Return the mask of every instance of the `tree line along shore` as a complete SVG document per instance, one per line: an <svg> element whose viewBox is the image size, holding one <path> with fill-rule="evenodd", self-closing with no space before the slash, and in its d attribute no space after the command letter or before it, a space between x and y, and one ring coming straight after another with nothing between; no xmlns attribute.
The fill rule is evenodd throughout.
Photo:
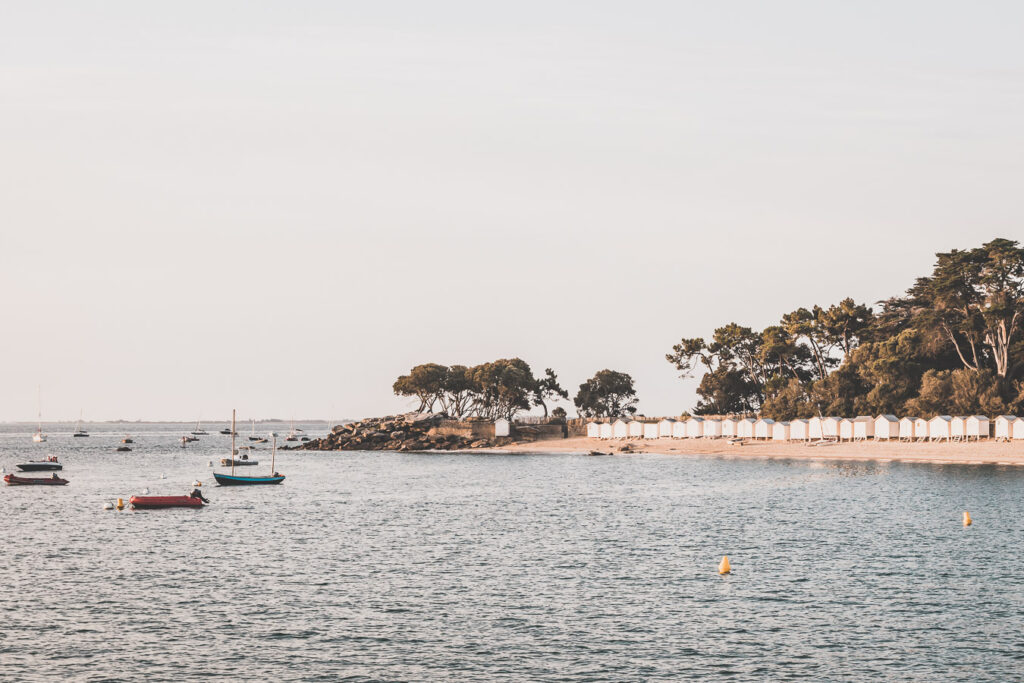
<svg viewBox="0 0 1024 683"><path fill-rule="evenodd" d="M782 314L777 323L759 330L732 321L714 329L709 337L683 337L664 357L682 377L700 376L696 402L684 416L750 415L782 422L828 416L911 415L928 419L943 415L1024 415L1024 251L1015 240L997 238L975 248L938 253L931 273L915 279L905 293L877 302L873 307L849 297L831 305L812 305ZM561 406L549 411L550 403L570 399L553 368L536 377L526 361L514 357L472 366L428 363L416 366L393 383L394 394L418 400L417 412L443 412L453 418L513 419L520 413L541 407L545 416L567 417ZM581 384L572 399L580 418L609 418L636 416L639 402L632 376L619 370L603 369Z"/></svg>

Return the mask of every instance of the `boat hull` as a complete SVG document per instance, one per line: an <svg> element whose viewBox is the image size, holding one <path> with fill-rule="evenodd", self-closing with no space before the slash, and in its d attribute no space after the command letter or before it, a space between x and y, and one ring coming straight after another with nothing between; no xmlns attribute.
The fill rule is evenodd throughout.
<svg viewBox="0 0 1024 683"><path fill-rule="evenodd" d="M283 483L285 476L281 475L271 476L254 476L240 475L220 474L215 472L214 477L219 485L224 486L251 485L271 485Z"/></svg>
<svg viewBox="0 0 1024 683"><path fill-rule="evenodd" d="M28 463L18 464L17 468L22 471L28 472L35 471L57 471L62 470L62 465L58 463L46 462L30 462Z"/></svg>
<svg viewBox="0 0 1024 683"><path fill-rule="evenodd" d="M56 486L67 485L69 481L61 478L45 477L47 478L31 477L22 477L12 474L6 474L3 478L7 485L13 486L16 485L33 485Z"/></svg>
<svg viewBox="0 0 1024 683"><path fill-rule="evenodd" d="M128 503L135 509L187 508L200 508L204 505L201 499L188 496L131 496Z"/></svg>
<svg viewBox="0 0 1024 683"><path fill-rule="evenodd" d="M241 460L237 459L233 461L235 467L244 466L255 466L259 464L257 460ZM229 468L232 464L232 460L226 458L221 460L221 465Z"/></svg>

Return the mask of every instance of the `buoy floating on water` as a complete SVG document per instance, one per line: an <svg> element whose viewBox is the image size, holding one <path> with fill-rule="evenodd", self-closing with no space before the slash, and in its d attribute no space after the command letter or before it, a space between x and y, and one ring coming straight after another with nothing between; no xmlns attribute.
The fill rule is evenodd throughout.
<svg viewBox="0 0 1024 683"><path fill-rule="evenodd" d="M719 574L731 574L731 568L729 560L727 556L723 556L718 568Z"/></svg>
<svg viewBox="0 0 1024 683"><path fill-rule="evenodd" d="M150 491L147 486L147 488L144 488L142 492L144 494L142 495L147 495L151 492Z"/></svg>
<svg viewBox="0 0 1024 683"><path fill-rule="evenodd" d="M202 486L202 482L198 480L195 480L192 485L196 487L200 487Z"/></svg>
<svg viewBox="0 0 1024 683"><path fill-rule="evenodd" d="M162 480L166 478L165 475L166 474L161 473L160 475L160 479Z"/></svg>
<svg viewBox="0 0 1024 683"><path fill-rule="evenodd" d="M970 515L968 511L964 511L963 516L963 527L971 526L972 522Z"/></svg>
<svg viewBox="0 0 1024 683"><path fill-rule="evenodd" d="M213 467L213 461L208 461L208 467Z"/></svg>
<svg viewBox="0 0 1024 683"><path fill-rule="evenodd" d="M114 505L114 504L108 501L104 504L103 509L106 510L113 510L115 506Z"/></svg>
<svg viewBox="0 0 1024 683"><path fill-rule="evenodd" d="M124 507L124 503L122 498L118 498L117 500L117 504L116 506L118 510L123 510Z"/></svg>

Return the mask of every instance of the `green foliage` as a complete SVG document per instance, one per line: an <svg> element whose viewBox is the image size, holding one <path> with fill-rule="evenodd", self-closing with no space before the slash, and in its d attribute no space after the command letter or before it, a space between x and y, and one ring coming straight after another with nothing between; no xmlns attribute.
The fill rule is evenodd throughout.
<svg viewBox="0 0 1024 683"><path fill-rule="evenodd" d="M635 414L637 401L633 380L628 374L605 369L596 373L592 378L581 384L574 399L574 403L581 417L611 417Z"/></svg>
<svg viewBox="0 0 1024 683"><path fill-rule="evenodd" d="M538 406L543 407L547 416L547 402L559 397L567 400L568 392L561 387L553 370L548 368L540 379L535 378L529 365L519 358L505 359L470 367L458 365L448 367L433 363L415 366L408 375L401 375L392 386L396 395L414 397L419 400L418 410L434 412L436 408L452 417L461 418L473 415L492 419L500 417L511 419L519 412Z"/></svg>
<svg viewBox="0 0 1024 683"><path fill-rule="evenodd" d="M732 322L715 330L710 344L702 338L683 338L665 358L686 378L703 369L695 414L758 412L778 420L812 416L896 413L920 415L1018 412L1024 408L1024 251L1012 240L996 239L975 249L938 254L932 275L918 279L905 296L882 301L878 312L849 298L827 307L798 308L760 332Z"/></svg>

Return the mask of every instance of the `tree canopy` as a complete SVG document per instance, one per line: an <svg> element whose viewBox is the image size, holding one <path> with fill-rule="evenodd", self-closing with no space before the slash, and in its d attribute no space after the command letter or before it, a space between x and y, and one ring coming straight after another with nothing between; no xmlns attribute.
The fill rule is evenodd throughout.
<svg viewBox="0 0 1024 683"><path fill-rule="evenodd" d="M825 414L843 415L897 413L926 417L940 413L998 413L1024 410L1024 342L1021 329L1024 312L1024 250L1013 240L995 239L977 248L939 253L931 275L917 279L905 294L880 302L877 311L849 297L829 307L813 306L783 314L778 323L760 331L731 322L714 330L710 342L700 337L682 339L665 358L686 378L702 371L695 414L758 412L778 420Z"/></svg>
<svg viewBox="0 0 1024 683"><path fill-rule="evenodd" d="M574 399L574 403L581 417L611 417L636 414L637 399L632 377L625 373L605 369L600 371L581 385Z"/></svg>
<svg viewBox="0 0 1024 683"><path fill-rule="evenodd" d="M548 367L540 379L534 376L529 365L520 358L498 360L470 367L461 365L445 366L433 363L414 366L407 375L400 376L393 384L393 390L396 395L412 397L419 401L418 411L443 412L454 418L476 416L493 419L500 417L511 419L519 412L542 406L547 416L549 402L557 398L568 399L568 392L560 386L556 374Z"/></svg>

